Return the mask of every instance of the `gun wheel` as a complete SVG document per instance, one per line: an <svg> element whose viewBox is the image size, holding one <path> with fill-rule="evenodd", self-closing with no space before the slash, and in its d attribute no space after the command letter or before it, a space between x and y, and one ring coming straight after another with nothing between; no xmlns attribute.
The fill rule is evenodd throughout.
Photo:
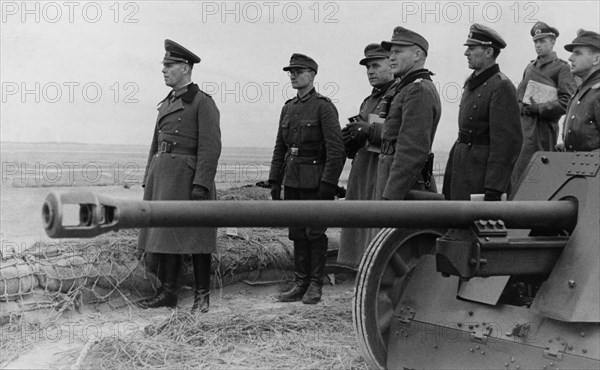
<svg viewBox="0 0 600 370"><path fill-rule="evenodd" d="M412 269L417 265L421 257L428 254L434 254L436 238L442 235L438 230L413 230L388 228L380 231L370 244L360 264L355 285L355 292L353 304L353 321L359 345L367 362L374 368L386 368L390 325L396 307L403 293L407 277Z"/></svg>

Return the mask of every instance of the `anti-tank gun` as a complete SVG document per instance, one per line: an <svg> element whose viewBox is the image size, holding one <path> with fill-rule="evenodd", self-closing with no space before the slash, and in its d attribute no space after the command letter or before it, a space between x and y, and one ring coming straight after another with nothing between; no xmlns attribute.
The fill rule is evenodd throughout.
<svg viewBox="0 0 600 370"><path fill-rule="evenodd" d="M246 202L124 201L84 193L49 195L43 208L43 223L49 235L55 237L89 237L120 228L180 226L260 226L325 225L333 227L383 227L369 246L359 268L353 304L353 316L358 342L368 362L380 368L577 368L600 368L600 152L588 153L537 153L512 202L423 201L383 202L355 201L327 202L250 201ZM78 211L74 225L65 225L63 212L69 205Z"/></svg>

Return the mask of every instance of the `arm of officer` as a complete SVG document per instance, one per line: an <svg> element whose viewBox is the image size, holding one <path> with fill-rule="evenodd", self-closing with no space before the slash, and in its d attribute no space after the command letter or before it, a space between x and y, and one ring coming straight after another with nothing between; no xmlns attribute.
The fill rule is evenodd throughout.
<svg viewBox="0 0 600 370"><path fill-rule="evenodd" d="M282 175L285 158L285 155L287 151L287 147L284 140L282 132L282 122L285 116L285 105L281 112L278 127L275 144L273 152L269 175L268 179L269 183L275 183L279 185L281 184L283 180Z"/></svg>
<svg viewBox="0 0 600 370"><path fill-rule="evenodd" d="M196 169L193 184L202 186L212 190L217 170L218 162L221 152L220 114L212 98L204 94L199 93L200 101L197 117L198 131L198 143Z"/></svg>
<svg viewBox="0 0 600 370"><path fill-rule="evenodd" d="M155 155L158 150L158 130L155 124L155 127L152 140L150 147L148 158L144 174L144 177L142 183L142 187L145 187L147 179L149 168L154 155Z"/></svg>
<svg viewBox="0 0 600 370"><path fill-rule="evenodd" d="M490 144L484 183L484 188L502 192L506 192L513 168L519 154L523 141L519 107L515 89L510 80L506 79L501 81L497 88L493 90L489 107Z"/></svg>
<svg viewBox="0 0 600 370"><path fill-rule="evenodd" d="M570 71L568 65L561 62L559 73L558 71L557 90L558 99L556 100L541 104L538 104L539 114L541 117L549 119L558 119L561 115L565 114L567 104L571 96L575 93L576 87L576 83L573 76Z"/></svg>
<svg viewBox="0 0 600 370"><path fill-rule="evenodd" d="M427 159L431 145L432 134L435 129L434 125L435 103L438 99L420 81L408 85L396 98L406 97L402 103L402 121L396 142L394 158L382 197L392 200L403 200L417 181L421 180L421 171Z"/></svg>
<svg viewBox="0 0 600 370"><path fill-rule="evenodd" d="M321 178L321 182L325 182L333 185L337 185L340 176L345 162L345 153L338 113L333 103L319 97L321 102L319 106L319 117L321 125L322 134L324 138L326 155L325 162L325 167Z"/></svg>

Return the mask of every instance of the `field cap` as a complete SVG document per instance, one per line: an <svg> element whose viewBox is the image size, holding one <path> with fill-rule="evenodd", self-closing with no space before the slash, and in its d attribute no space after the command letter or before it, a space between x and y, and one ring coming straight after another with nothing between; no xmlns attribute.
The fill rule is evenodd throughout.
<svg viewBox="0 0 600 370"><path fill-rule="evenodd" d="M382 47L381 44L376 43L372 43L367 45L364 50L364 54L365 58L361 59L359 63L361 65L366 65L369 61L377 59L385 59L389 58L390 52Z"/></svg>
<svg viewBox="0 0 600 370"><path fill-rule="evenodd" d="M405 46L416 45L425 51L426 55L428 53L428 49L429 45L427 41L424 37L417 33L400 26L394 28L394 29L391 41L382 41L381 46L386 50L391 50L392 45L398 45Z"/></svg>
<svg viewBox="0 0 600 370"><path fill-rule="evenodd" d="M201 61L202 60L198 56L181 45L171 40L167 39L164 41L165 55L162 64L185 63L189 65L192 65Z"/></svg>
<svg viewBox="0 0 600 370"><path fill-rule="evenodd" d="M533 41L546 37L550 36L555 38L559 36L559 31L555 28L550 26L543 22L539 21L534 24L530 32L530 33L533 38Z"/></svg>
<svg viewBox="0 0 600 370"><path fill-rule="evenodd" d="M567 51L572 52L575 46L590 46L600 50L600 34L593 31L588 31L581 29L577 33L577 37L569 44L565 45L564 47Z"/></svg>
<svg viewBox="0 0 600 370"><path fill-rule="evenodd" d="M467 46L473 46L477 45L484 46L490 46L499 49L504 49L507 45L503 39L497 32L490 28L486 26L475 23L470 27L470 31L467 40L464 45Z"/></svg>
<svg viewBox="0 0 600 370"><path fill-rule="evenodd" d="M284 71L289 71L290 69L301 68L308 68L312 70L317 74L318 69L318 65L313 59L308 56L297 53L293 53L290 59L289 65L283 68Z"/></svg>

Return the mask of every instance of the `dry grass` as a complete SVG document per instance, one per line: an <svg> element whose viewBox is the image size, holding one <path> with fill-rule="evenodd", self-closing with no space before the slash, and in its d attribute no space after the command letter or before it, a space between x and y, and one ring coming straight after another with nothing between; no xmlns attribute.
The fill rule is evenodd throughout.
<svg viewBox="0 0 600 370"><path fill-rule="evenodd" d="M185 312L174 311L172 315L160 323L149 326L122 339L107 338L91 346L82 364L83 368L91 367L105 369L137 369L142 368L165 369L207 368L216 369L368 369L356 344L351 317L351 296L330 300L331 305L301 306L292 306L277 310L246 310L226 315L211 313L195 317Z"/></svg>

